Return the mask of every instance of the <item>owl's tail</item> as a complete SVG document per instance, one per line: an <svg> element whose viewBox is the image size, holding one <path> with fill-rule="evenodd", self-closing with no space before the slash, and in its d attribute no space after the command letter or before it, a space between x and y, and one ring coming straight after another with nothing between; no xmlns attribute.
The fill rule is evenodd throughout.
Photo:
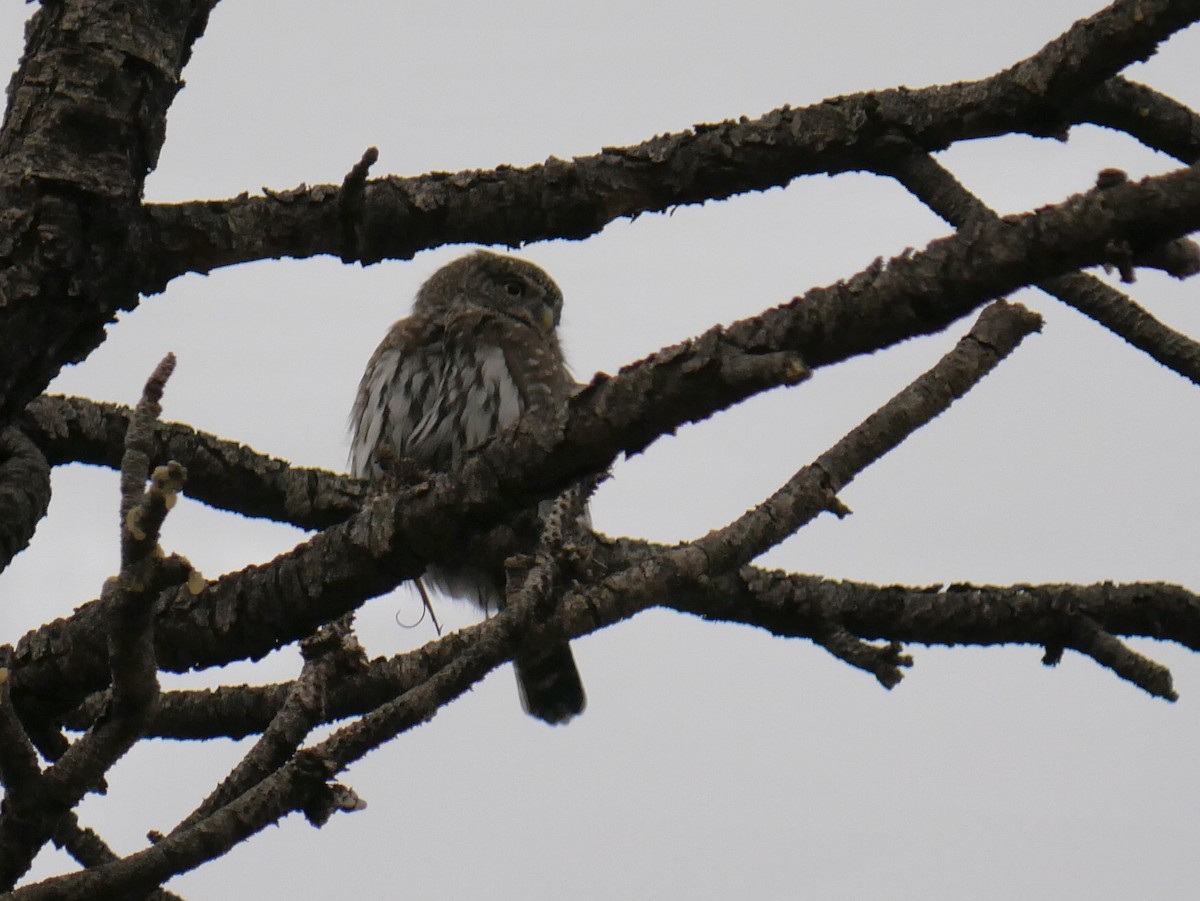
<svg viewBox="0 0 1200 901"><path fill-rule="evenodd" d="M527 713L553 725L563 724L584 710L586 699L580 676L569 644L565 642L523 654L516 659L514 663L522 704Z"/></svg>

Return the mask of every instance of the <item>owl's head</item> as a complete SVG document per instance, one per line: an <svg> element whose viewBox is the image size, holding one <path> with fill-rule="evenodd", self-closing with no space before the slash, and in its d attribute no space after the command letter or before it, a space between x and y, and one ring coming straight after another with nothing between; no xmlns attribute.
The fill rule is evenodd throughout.
<svg viewBox="0 0 1200 901"><path fill-rule="evenodd" d="M561 319L562 293L554 281L539 267L517 258L481 250L448 263L432 275L419 290L413 308L414 312L429 315L464 307L476 307L492 310L522 322L543 332L552 332Z"/></svg>

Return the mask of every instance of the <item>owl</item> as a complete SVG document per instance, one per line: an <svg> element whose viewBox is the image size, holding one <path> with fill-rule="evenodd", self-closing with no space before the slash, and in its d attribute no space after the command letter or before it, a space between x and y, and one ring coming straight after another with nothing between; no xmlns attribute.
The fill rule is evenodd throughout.
<svg viewBox="0 0 1200 901"><path fill-rule="evenodd" d="M408 459L431 471L450 471L464 453L479 448L523 416L552 415L566 403L574 386L556 332L562 309L562 291L541 268L517 258L480 251L452 261L434 273L419 289L410 315L394 324L370 359L360 383L351 417L351 473L359 478L379 479L385 455ZM509 531L512 541L507 547L486 546L478 541L453 551L429 567L424 580L443 593L472 602L486 612L501 609L505 595L504 559L513 553L533 550L539 516L546 516L551 502L544 502L538 511L526 511ZM568 642L559 645L519 654L514 662L523 707L529 714L551 724L563 723L584 710L585 694Z"/></svg>

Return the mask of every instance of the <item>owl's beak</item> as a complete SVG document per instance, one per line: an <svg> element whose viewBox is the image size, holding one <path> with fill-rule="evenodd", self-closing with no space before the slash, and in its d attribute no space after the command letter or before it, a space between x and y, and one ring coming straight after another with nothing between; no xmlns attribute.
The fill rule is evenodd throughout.
<svg viewBox="0 0 1200 901"><path fill-rule="evenodd" d="M555 328L555 318L554 311L549 307L544 307L541 312L541 318L540 325L543 331L549 333Z"/></svg>

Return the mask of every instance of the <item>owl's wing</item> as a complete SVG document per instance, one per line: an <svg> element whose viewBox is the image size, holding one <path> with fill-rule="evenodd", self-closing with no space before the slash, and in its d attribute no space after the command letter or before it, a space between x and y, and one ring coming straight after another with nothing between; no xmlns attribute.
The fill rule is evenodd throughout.
<svg viewBox="0 0 1200 901"><path fill-rule="evenodd" d="M400 353L394 349L386 350L381 346L371 358L359 386L350 421L352 436L350 452L350 472L352 476L363 478L368 477L371 457L388 420L385 398L385 393L392 379L388 375L400 361Z"/></svg>
<svg viewBox="0 0 1200 901"><path fill-rule="evenodd" d="M395 324L370 358L359 385L350 420L352 435L350 454L350 472L361 479L371 477L376 450L383 443L392 445L397 454L406 455L404 445L424 413L431 393L431 367L436 363L431 337L418 317L410 317Z"/></svg>
<svg viewBox="0 0 1200 901"><path fill-rule="evenodd" d="M398 322L373 354L361 381L350 421L353 434L350 463L353 476L371 477L375 456L380 445L390 445L394 452L436 470L447 470L458 453L481 445L519 418L525 407L524 391L512 374L511 361L491 327L494 317L466 310L437 322L417 316Z"/></svg>

